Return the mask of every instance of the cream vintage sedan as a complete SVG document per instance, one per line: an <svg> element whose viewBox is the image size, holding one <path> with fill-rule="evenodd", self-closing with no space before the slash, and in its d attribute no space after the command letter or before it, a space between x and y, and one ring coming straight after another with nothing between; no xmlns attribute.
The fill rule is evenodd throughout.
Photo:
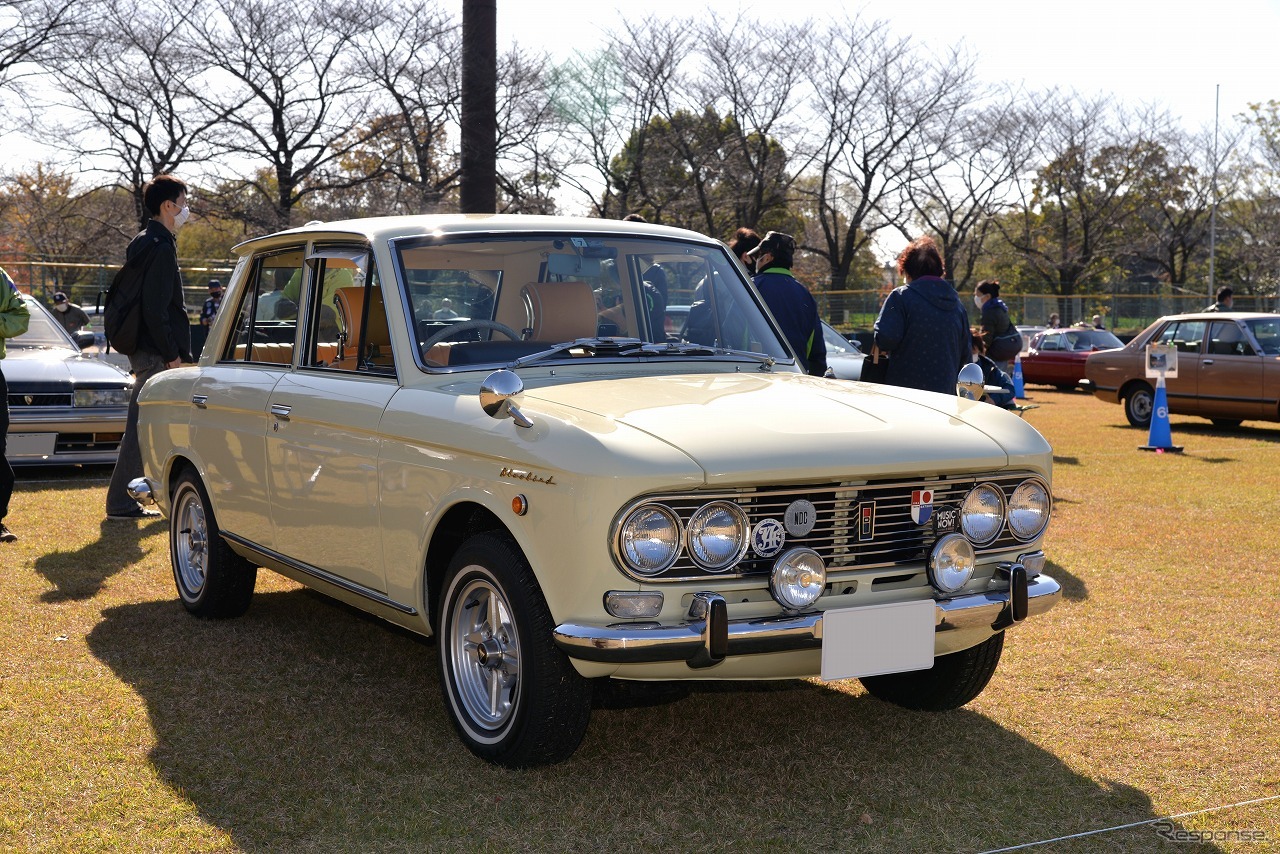
<svg viewBox="0 0 1280 854"><path fill-rule="evenodd" d="M570 218L458 216L391 218L317 224L246 242L198 366L162 372L142 389L140 431L147 476L133 484L137 497L155 500L169 517L172 568L181 602L198 617L235 617L249 608L258 568L268 568L415 632L436 636L445 706L468 749L509 767L544 764L568 758L585 736L593 688L613 680L859 679L874 696L911 708L950 709L974 699L997 669L1007 629L1050 608L1060 596L1040 545L1051 514L1051 448L1023 419L973 398L972 376L953 396L804 376L745 272L722 243L665 226ZM679 341L664 333L662 300L692 304Z"/></svg>

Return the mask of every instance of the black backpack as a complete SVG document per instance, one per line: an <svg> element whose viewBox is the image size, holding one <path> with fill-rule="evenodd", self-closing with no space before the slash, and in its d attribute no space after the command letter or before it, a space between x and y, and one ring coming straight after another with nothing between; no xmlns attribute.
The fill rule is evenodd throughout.
<svg viewBox="0 0 1280 854"><path fill-rule="evenodd" d="M133 355L137 350L142 324L141 296L143 282L159 239L153 238L152 243L126 262L115 275L106 293L103 310L103 325L108 344L123 355Z"/></svg>

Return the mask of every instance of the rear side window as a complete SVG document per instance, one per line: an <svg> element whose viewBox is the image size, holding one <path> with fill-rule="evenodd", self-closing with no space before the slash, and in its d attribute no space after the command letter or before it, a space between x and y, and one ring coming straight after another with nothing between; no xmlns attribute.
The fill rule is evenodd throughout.
<svg viewBox="0 0 1280 854"><path fill-rule="evenodd" d="M224 361L288 365L292 363L294 346L297 338L298 318L296 298L285 297L285 290L293 277L299 275L303 265L303 249L299 247L262 255L255 258L250 269L248 286L240 291L242 296L233 330L220 357Z"/></svg>

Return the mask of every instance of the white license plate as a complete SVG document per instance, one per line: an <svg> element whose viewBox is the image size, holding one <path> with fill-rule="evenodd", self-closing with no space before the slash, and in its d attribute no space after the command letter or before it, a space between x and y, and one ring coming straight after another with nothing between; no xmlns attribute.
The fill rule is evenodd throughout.
<svg viewBox="0 0 1280 854"><path fill-rule="evenodd" d="M52 456L55 451L57 433L8 433L6 443L6 454L15 458L21 457Z"/></svg>
<svg viewBox="0 0 1280 854"><path fill-rule="evenodd" d="M935 604L931 601L910 602L828 611L824 613L822 627L821 680L831 680L927 669L933 667L935 632Z"/></svg>

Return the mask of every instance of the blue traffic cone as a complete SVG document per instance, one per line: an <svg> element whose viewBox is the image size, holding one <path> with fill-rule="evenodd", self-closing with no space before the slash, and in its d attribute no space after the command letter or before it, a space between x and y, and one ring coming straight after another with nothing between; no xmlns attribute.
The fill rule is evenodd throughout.
<svg viewBox="0 0 1280 854"><path fill-rule="evenodd" d="M1021 400L1026 399L1024 388L1024 380L1020 354L1015 357L1012 380L1014 388L1014 398Z"/></svg>
<svg viewBox="0 0 1280 854"><path fill-rule="evenodd" d="M1162 373L1158 378L1154 394L1153 406L1149 432L1148 444L1144 446L1138 446L1140 450L1162 452L1181 452L1184 447L1172 445L1171 434L1164 377Z"/></svg>

